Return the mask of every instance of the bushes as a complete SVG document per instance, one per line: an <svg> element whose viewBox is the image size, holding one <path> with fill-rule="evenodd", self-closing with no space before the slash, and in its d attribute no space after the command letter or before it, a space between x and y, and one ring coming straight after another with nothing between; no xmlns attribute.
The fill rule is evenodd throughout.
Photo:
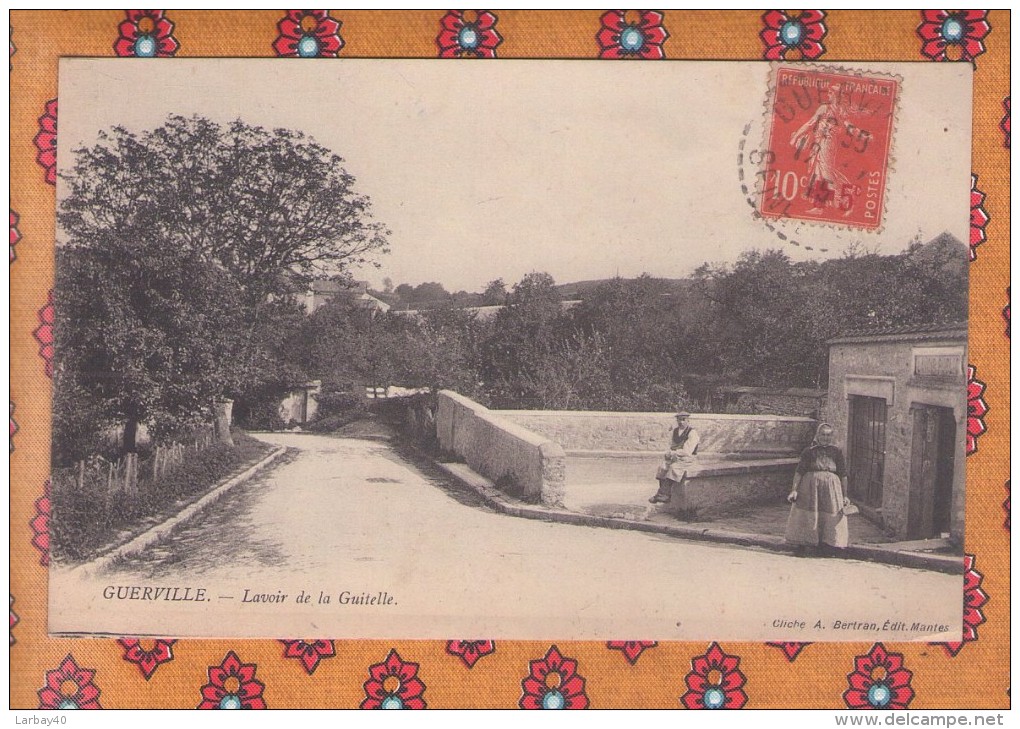
<svg viewBox="0 0 1020 729"><path fill-rule="evenodd" d="M368 400L365 386L356 382L333 382L325 382L316 398L318 405L316 419L306 425L305 428L313 432L332 432L350 423L364 418L368 411Z"/></svg>
<svg viewBox="0 0 1020 729"><path fill-rule="evenodd" d="M316 397L318 404L318 413L320 417L327 417L349 413L353 411L362 412L367 408L368 401L365 385L355 382L331 382L327 381L323 385L319 393Z"/></svg>
<svg viewBox="0 0 1020 729"><path fill-rule="evenodd" d="M309 431L319 433L329 433L337 430L351 423L364 418L367 412L363 410L357 410L349 412L332 415L323 418L319 418L304 427Z"/></svg>
<svg viewBox="0 0 1020 729"><path fill-rule="evenodd" d="M240 431L234 431L234 448L218 442L185 460L182 465L163 476L158 483L142 479L135 494L121 492L108 494L103 479L86 479L81 490L53 482L49 526L51 550L54 560L87 561L122 539L124 531L141 532L147 519L168 517L185 502L193 501L230 475L265 455L272 448Z"/></svg>
<svg viewBox="0 0 1020 729"><path fill-rule="evenodd" d="M436 427L436 415L438 408L437 396L433 393L419 393L400 397L394 397L373 402L371 408L372 412L389 425L399 431L402 435L427 451L438 451L438 443Z"/></svg>
<svg viewBox="0 0 1020 729"><path fill-rule="evenodd" d="M280 416L280 404L290 391L290 386L284 383L275 382L258 388L254 388L242 395L235 397L232 416L234 422L240 427L250 430L275 431L284 429L287 425Z"/></svg>

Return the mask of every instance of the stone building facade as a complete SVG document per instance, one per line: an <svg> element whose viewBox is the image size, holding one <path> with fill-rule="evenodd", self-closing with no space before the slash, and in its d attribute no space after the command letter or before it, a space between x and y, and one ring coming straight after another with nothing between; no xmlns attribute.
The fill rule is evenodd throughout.
<svg viewBox="0 0 1020 729"><path fill-rule="evenodd" d="M967 324L892 328L853 332L829 341L829 387L826 419L833 425L847 458L850 497L866 516L882 524L888 532L903 540L936 538L948 534L956 544L962 544L964 527L965 449L967 422Z"/></svg>
<svg viewBox="0 0 1020 729"><path fill-rule="evenodd" d="M321 380L315 380L291 390L281 402L278 409L278 413L281 420L286 426L297 425L303 425L316 419L318 408L318 397L321 391Z"/></svg>

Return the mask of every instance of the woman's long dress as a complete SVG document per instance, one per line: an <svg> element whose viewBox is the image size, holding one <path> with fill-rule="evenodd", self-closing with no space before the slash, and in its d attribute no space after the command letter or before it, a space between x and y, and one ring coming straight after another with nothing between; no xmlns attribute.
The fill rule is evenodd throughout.
<svg viewBox="0 0 1020 729"><path fill-rule="evenodd" d="M791 544L818 545L822 543L842 548L848 546L849 538L847 519L843 512L844 496L841 480L845 475L845 465L842 453L837 447L813 445L803 452L797 472L802 475L797 490L798 496L791 508L785 535L786 541Z"/></svg>

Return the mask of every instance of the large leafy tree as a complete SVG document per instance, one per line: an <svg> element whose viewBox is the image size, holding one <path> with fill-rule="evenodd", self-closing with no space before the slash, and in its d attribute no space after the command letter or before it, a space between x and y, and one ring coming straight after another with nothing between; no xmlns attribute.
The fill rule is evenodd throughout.
<svg viewBox="0 0 1020 729"><path fill-rule="evenodd" d="M485 306L500 306L505 304L508 296L508 292L505 283L502 278L498 278L487 283L481 295L481 304Z"/></svg>
<svg viewBox="0 0 1020 729"><path fill-rule="evenodd" d="M587 294L582 302L570 312L574 322L587 334L600 336L604 339L611 396L603 407L611 409L660 409L675 406L679 399L681 375L687 372L689 363L701 355L701 347L692 348L685 328L690 317L690 304L683 288L645 274L635 279L628 280L617 278L604 282Z"/></svg>
<svg viewBox="0 0 1020 729"><path fill-rule="evenodd" d="M530 407L543 407L543 399L532 384L539 380L539 364L548 357L557 337L562 318L561 298L555 287L555 280L547 273L534 272L528 274L514 286L507 299L506 305L495 317L490 335L482 345L481 377L493 403L499 407L523 403Z"/></svg>
<svg viewBox="0 0 1020 729"><path fill-rule="evenodd" d="M126 422L125 447L132 448L131 436L138 422L164 417L168 421L201 416L217 397L244 397L246 392L263 391L266 381L283 381L290 370L281 359L288 327L293 327L297 310L290 297L314 276L342 276L351 265L372 262L372 255L386 251L386 229L372 218L369 199L358 193L342 158L301 133L283 129L270 130L236 121L224 126L202 117L172 116L159 128L137 134L119 126L100 134L97 144L75 149L58 213L59 243L56 301L57 321L57 440L76 410L113 422Z"/></svg>
<svg viewBox="0 0 1020 729"><path fill-rule="evenodd" d="M140 236L196 253L224 268L248 296L259 298L280 287L280 277L337 275L352 264L366 262L370 255L385 249L385 229L372 220L368 198L355 192L355 178L344 169L344 159L301 133L284 129L268 130L236 121L224 127L205 118L172 116L161 127L138 135L119 126L101 134L98 145L76 149L73 169L66 179L68 192L61 204L59 219L68 246L92 245L99 233L108 238L137 241Z"/></svg>
<svg viewBox="0 0 1020 729"><path fill-rule="evenodd" d="M709 304L698 341L707 361L729 381L741 384L780 386L824 386L827 380L828 339L850 330L962 321L967 317L967 279L966 246L945 234L925 244L915 244L902 254L882 255L851 249L842 257L822 262L793 262L781 251L746 251L733 266L703 266L694 274L698 289Z"/></svg>
<svg viewBox="0 0 1020 729"><path fill-rule="evenodd" d="M793 264L784 252L777 250L759 251L744 251L732 269L724 269L717 277L709 295L715 305L714 318L724 335L720 345L718 356L724 370L738 372L752 385L776 385L797 381L800 368L811 348L810 305L805 294L805 270Z"/></svg>
<svg viewBox="0 0 1020 729"><path fill-rule="evenodd" d="M54 405L57 461L84 457L95 445L88 436L105 426L123 422L125 447L132 449L138 425L145 420L159 435L194 421L218 397L237 388L236 375L223 359L244 345L245 327L236 289L226 284L217 271L193 256L185 256L173 249L129 247L113 243L87 248L57 250L56 315L57 338Z"/></svg>
<svg viewBox="0 0 1020 729"><path fill-rule="evenodd" d="M411 316L400 313L376 313L359 306L349 297L339 296L319 309L303 323L299 352L304 369L332 387L360 389L361 384L373 387L397 384L407 387L426 387L434 390L451 388L472 395L477 386L478 342L488 328L469 311L451 307L432 309Z"/></svg>

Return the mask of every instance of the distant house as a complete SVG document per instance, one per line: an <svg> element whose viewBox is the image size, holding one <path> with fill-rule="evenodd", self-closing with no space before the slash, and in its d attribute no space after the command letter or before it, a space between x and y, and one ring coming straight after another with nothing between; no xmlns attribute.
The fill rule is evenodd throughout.
<svg viewBox="0 0 1020 729"><path fill-rule="evenodd" d="M305 311L309 314L313 313L329 302L339 297L347 298L359 306L380 313L385 313L391 309L391 305L371 293L367 282L360 281L350 282L339 282L326 279L314 280L306 292L304 304Z"/></svg>

